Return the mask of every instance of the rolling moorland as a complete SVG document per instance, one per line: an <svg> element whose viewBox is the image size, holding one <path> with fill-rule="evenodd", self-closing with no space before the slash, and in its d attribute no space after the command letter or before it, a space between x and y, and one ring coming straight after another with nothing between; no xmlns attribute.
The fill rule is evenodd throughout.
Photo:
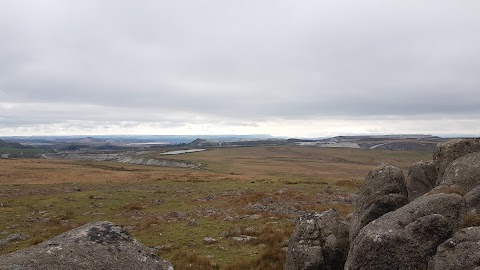
<svg viewBox="0 0 480 270"><path fill-rule="evenodd" d="M368 172L380 163L388 163L401 167L405 172L414 161L431 159L431 151L397 151L376 149L315 147L296 145L261 145L252 147L239 147L209 148L205 151L165 157L163 148L151 148L142 154L154 159L165 159L203 165L196 169L137 165L112 161L0 158L0 240L15 236L14 241L0 241L0 254L7 253L37 244L63 232L92 221L107 220L125 226L133 236L145 245L155 247L161 257L171 261L176 269L282 269L285 258L285 244L293 229L295 219L305 211L321 211L334 207L344 216L352 212L355 195Z"/></svg>

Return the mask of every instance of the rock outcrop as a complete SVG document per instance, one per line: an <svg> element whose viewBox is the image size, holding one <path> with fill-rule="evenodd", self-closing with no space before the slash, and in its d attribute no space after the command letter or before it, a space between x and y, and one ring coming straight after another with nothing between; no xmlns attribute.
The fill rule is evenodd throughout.
<svg viewBox="0 0 480 270"><path fill-rule="evenodd" d="M466 194L464 196L466 202L467 212L468 214L479 215L480 215L480 186L477 187Z"/></svg>
<svg viewBox="0 0 480 270"><path fill-rule="evenodd" d="M424 196L401 208L386 214L365 226L360 232L351 245L346 265L344 270L354 270L367 269L371 270L398 269L425 269L440 244L450 237L458 226L461 219L465 212L465 203L463 197L457 194L433 194L435 195Z"/></svg>
<svg viewBox="0 0 480 270"><path fill-rule="evenodd" d="M348 224L344 221L340 219L334 209L329 210L321 213L307 213L302 215L297 221L293 234L289 241L286 261L285 266L285 270L314 270L318 269L341 270L346 260L349 245L348 240Z"/></svg>
<svg viewBox="0 0 480 270"><path fill-rule="evenodd" d="M377 218L389 212L399 208L408 203L407 189L406 189L404 176L401 170L393 165L383 164L378 166L367 175L364 186L361 188L359 196L355 205L355 209L352 217L350 229L350 241L352 241L357 235L361 228Z"/></svg>
<svg viewBox="0 0 480 270"><path fill-rule="evenodd" d="M435 165L433 161L420 161L413 164L409 169L406 179L406 185L408 193L408 197L409 201L412 201L431 190L436 186L437 176Z"/></svg>
<svg viewBox="0 0 480 270"><path fill-rule="evenodd" d="M480 268L480 227L469 227L459 231L451 238L447 240L438 247L437 252L433 259L430 269L433 270L470 270Z"/></svg>
<svg viewBox="0 0 480 270"><path fill-rule="evenodd" d="M465 155L476 152L480 152L480 138L475 139L456 139L447 141L443 143L438 144L434 152L433 157L439 180L442 178L447 167L455 160Z"/></svg>
<svg viewBox="0 0 480 270"><path fill-rule="evenodd" d="M480 138L475 139L460 139L448 141L437 146L432 161L420 161L411 166L405 183L400 169L390 165L380 165L369 173L364 184L359 193L354 212L351 216L350 237L350 248L344 270L385 270L389 269L442 270L467 269L480 270ZM325 261L319 247L315 251L302 253L302 249L294 248L296 242L292 240L292 246L287 257L302 261L316 262L308 268L299 263L295 264L290 263L288 270L298 269L336 269L320 264ZM305 238L319 235L322 230L321 226L306 225L299 223L293 237L298 240L299 230L309 231ZM319 241L315 242L310 246L320 246ZM410 203L407 204L407 192ZM317 224L312 221L307 224ZM298 229L301 225L305 229Z"/></svg>
<svg viewBox="0 0 480 270"><path fill-rule="evenodd" d="M476 187L480 184L480 152L476 152L474 153L468 154L461 157L452 162L446 169L443 176L440 180L438 184L443 185L454 185L466 192L470 191Z"/></svg>
<svg viewBox="0 0 480 270"><path fill-rule="evenodd" d="M155 251L142 245L133 238L128 232L121 227L105 221L101 221L88 224L64 233L44 242L26 249L0 256L0 269L5 270L40 270L95 269L115 269L119 270L138 269L173 270L173 267L166 261L162 260L155 255Z"/></svg>

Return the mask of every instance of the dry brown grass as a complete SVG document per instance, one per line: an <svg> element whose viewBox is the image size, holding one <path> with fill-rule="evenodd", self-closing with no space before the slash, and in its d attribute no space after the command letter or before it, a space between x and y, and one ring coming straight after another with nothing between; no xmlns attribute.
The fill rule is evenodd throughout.
<svg viewBox="0 0 480 270"><path fill-rule="evenodd" d="M464 219L462 223L462 226L463 228L476 226L480 226L480 215L476 214L468 214Z"/></svg>
<svg viewBox="0 0 480 270"><path fill-rule="evenodd" d="M351 187L359 189L363 184L363 181L356 180L344 179L340 179L342 180L338 180L334 183L338 186L342 186Z"/></svg>
<svg viewBox="0 0 480 270"><path fill-rule="evenodd" d="M219 148L171 158L207 164L208 169L220 173L227 173L233 175L264 176L272 176L289 180L292 176L313 176L317 179L340 179L352 178L361 180L375 166L381 163L390 163L406 169L415 161L426 159L431 159L432 154L427 152L371 150L359 149L326 148L287 146L277 146L273 147L253 147L231 148Z"/></svg>
<svg viewBox="0 0 480 270"><path fill-rule="evenodd" d="M239 270L243 269L260 270L272 270L283 269L286 253L281 249L284 247L284 243L289 237L293 229L291 226L283 229L274 229L267 227L257 234L257 238L249 243L252 245L263 245L264 248L259 257L252 259L248 259L240 260L231 265L227 266L225 270Z"/></svg>
<svg viewBox="0 0 480 270"><path fill-rule="evenodd" d="M221 268L216 264L217 263L211 261L209 258L190 253L186 253L182 252L175 255L174 259L175 259L174 269L178 269L207 270L216 270Z"/></svg>
<svg viewBox="0 0 480 270"><path fill-rule="evenodd" d="M146 206L139 202L133 202L129 203L123 207L126 210L134 211L137 210L142 210L146 208Z"/></svg>
<svg viewBox="0 0 480 270"><path fill-rule="evenodd" d="M0 228L8 233L25 233L32 238L5 247L0 253L15 251L43 241L79 225L98 220L109 220L121 225L126 225L134 237L147 246L165 247L160 250L160 256L173 262L178 269L282 269L284 260L283 243L290 234L296 214L253 210L247 206L255 204L308 211L321 211L334 207L344 216L352 211L352 205L341 199L358 189L358 184L373 167L382 162L388 162L402 167L427 157L422 153L356 150L352 149L325 149L301 147L250 147L240 148L217 149L180 156L181 159L207 164L207 168L198 170L141 166L106 162L61 161L49 160L0 160ZM242 234L247 234L245 227L255 227L257 239L248 243L234 243L232 239L223 237L229 229L236 226L243 228ZM202 239L209 235L220 240L215 244L205 245ZM187 226L188 221L193 218L198 220L199 226ZM179 218L170 216L171 212L181 212L186 216ZM260 219L249 219L250 214L262 214ZM227 221L227 216L236 218Z"/></svg>

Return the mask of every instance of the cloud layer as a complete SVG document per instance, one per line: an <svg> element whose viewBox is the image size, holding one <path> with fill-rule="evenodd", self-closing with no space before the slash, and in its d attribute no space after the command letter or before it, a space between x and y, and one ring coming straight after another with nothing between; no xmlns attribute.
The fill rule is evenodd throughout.
<svg viewBox="0 0 480 270"><path fill-rule="evenodd" d="M136 133L205 132L209 133L230 132L269 133L274 125L277 134L318 136L331 132L332 123L346 123L336 133L439 132L433 123L480 121L480 22L478 1L284 1L219 1L110 1L64 0L31 1L21 0L0 2L0 134L45 133L61 130L65 133L100 133L117 132ZM441 133L479 133L478 129L467 123L450 130L443 126ZM377 121L392 123L393 131Z"/></svg>

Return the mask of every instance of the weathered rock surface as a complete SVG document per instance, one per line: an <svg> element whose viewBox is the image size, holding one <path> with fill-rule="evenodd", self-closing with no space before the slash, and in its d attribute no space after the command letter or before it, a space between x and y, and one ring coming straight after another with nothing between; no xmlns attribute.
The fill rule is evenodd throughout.
<svg viewBox="0 0 480 270"><path fill-rule="evenodd" d="M169 270L174 268L166 261L162 260L155 255L155 251L142 245L138 242L126 231L121 227L105 221L101 221L88 224L64 233L42 243L32 247L12 253L0 256L0 269L5 270L48 270L85 269L148 269Z"/></svg>
<svg viewBox="0 0 480 270"><path fill-rule="evenodd" d="M473 214L480 215L480 186L477 187L466 194L464 196L466 202L467 212L471 214Z"/></svg>
<svg viewBox="0 0 480 270"><path fill-rule="evenodd" d="M304 214L298 219L293 233L289 241L286 261L285 266L285 270L314 270L318 269L339 270L343 269L349 247L348 238L348 224L340 219L334 209L329 210L321 213L308 213Z"/></svg>
<svg viewBox="0 0 480 270"><path fill-rule="evenodd" d="M370 270L401 269L425 269L439 245L451 236L465 213L465 202L462 196L455 194L435 194L421 197L403 207L382 216L365 226L360 232L352 244L344 270L360 270L366 269Z"/></svg>
<svg viewBox="0 0 480 270"><path fill-rule="evenodd" d="M437 170L439 180L442 178L447 167L455 160L459 158L468 154L480 151L480 137L475 139L456 139L447 141L443 143L438 144L434 152L433 157L434 162Z"/></svg>
<svg viewBox="0 0 480 270"><path fill-rule="evenodd" d="M432 161L420 161L413 164L409 169L406 180L406 185L408 193L408 197L409 201L412 201L431 190L435 187L437 179L437 174L434 162Z"/></svg>
<svg viewBox="0 0 480 270"><path fill-rule="evenodd" d="M480 185L480 152L475 152L461 157L452 162L446 169L443 176L438 184L443 185L455 185L467 192L475 188Z"/></svg>
<svg viewBox="0 0 480 270"><path fill-rule="evenodd" d="M433 259L430 270L467 270L478 269L475 267L480 267L480 227L469 227L456 232L454 236L444 242L438 247L437 252Z"/></svg>
<svg viewBox="0 0 480 270"><path fill-rule="evenodd" d="M369 173L366 178L365 183L361 189L359 196L355 205L355 209L352 218L350 229L350 241L351 243L361 229L370 222L385 214L401 207L408 203L407 189L406 189L404 176L401 170L393 165L383 164L378 166Z"/></svg>

